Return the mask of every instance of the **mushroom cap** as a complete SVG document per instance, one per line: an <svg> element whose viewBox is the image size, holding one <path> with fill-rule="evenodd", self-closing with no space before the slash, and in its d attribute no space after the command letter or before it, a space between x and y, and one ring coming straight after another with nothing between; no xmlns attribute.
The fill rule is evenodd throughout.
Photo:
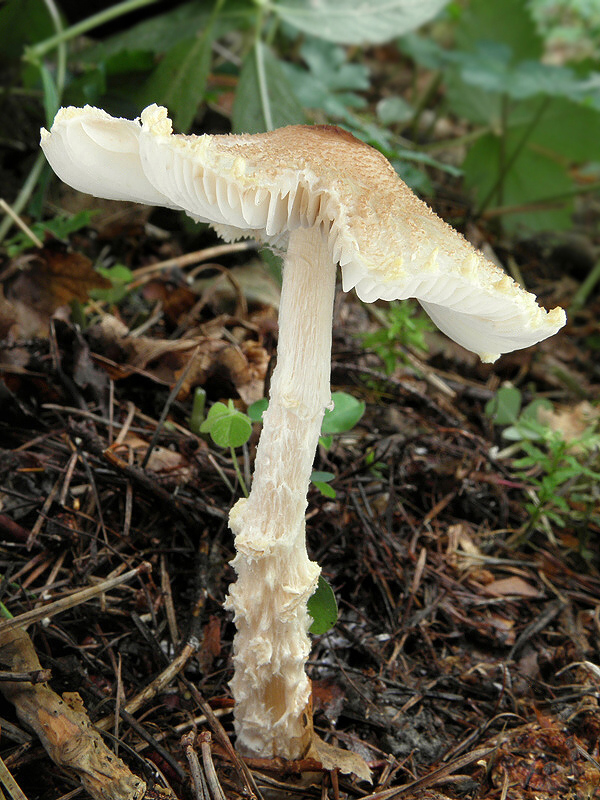
<svg viewBox="0 0 600 800"><path fill-rule="evenodd" d="M383 155L342 129L332 126L290 126L262 134L185 136L173 134L167 110L154 104L143 111L139 121L117 119L93 107L60 109L49 133L42 129L41 145L55 173L74 188L100 197L129 200L181 209L198 221L209 223L226 241L251 236L277 247L284 247L290 230L319 226L328 238L332 258L341 265L343 290L354 288L364 302L415 297L442 331L486 361L493 361L502 353L526 347L555 334L567 320L561 307L548 312L537 304L535 295L527 292L442 220L406 186Z"/></svg>

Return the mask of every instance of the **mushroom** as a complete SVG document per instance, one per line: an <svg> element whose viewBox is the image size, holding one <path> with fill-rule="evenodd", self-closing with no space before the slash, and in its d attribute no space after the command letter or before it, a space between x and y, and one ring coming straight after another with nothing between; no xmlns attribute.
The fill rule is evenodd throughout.
<svg viewBox="0 0 600 800"><path fill-rule="evenodd" d="M257 451L250 497L238 501L230 512L230 526L235 535L237 581L231 586L225 606L233 611L235 624L233 691L237 745L243 753L292 759L304 756L313 742L310 683L304 669L310 651L307 603L317 584L319 567L308 558L305 539L307 492L324 411L330 403L330 367L332 312L338 262L341 267L343 290L354 288L364 302L415 297L443 332L490 363L503 353L527 347L556 333L566 323L563 309L549 311L443 221L405 185L383 155L340 128L329 126L292 126L257 135L174 136L166 109L153 105L144 110L139 121L116 119L93 107L60 109L50 132L42 130L41 146L57 175L74 188L103 198L124 199L181 209L196 220L209 223L225 241L251 236L285 252L276 368L272 376L269 402Z"/></svg>

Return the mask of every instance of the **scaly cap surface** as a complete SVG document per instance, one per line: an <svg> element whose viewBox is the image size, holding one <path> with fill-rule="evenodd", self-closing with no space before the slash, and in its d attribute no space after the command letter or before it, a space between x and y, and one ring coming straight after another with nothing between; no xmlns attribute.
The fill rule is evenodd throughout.
<svg viewBox="0 0 600 800"><path fill-rule="evenodd" d="M493 361L502 353L526 347L555 334L567 321L563 309L543 310L535 299L442 220L404 184L385 157L344 130L330 126L292 126L256 135L186 136L173 134L166 109L153 105L143 111L139 122L113 118L99 109L60 109L50 132L42 131L42 147L58 176L75 188L102 197L130 200L182 209L196 220L209 223L227 240L252 235L278 247L284 246L288 232L299 227L320 226L327 233L332 258L341 265L344 291L353 288L365 302L416 297L441 330L486 361Z"/></svg>

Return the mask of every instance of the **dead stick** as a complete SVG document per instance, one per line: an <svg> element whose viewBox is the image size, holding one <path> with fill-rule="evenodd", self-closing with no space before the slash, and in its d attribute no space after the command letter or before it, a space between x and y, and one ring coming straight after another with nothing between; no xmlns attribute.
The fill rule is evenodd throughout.
<svg viewBox="0 0 600 800"><path fill-rule="evenodd" d="M0 634L7 630L14 628L24 628L32 623L59 613L84 603L93 598L115 587L127 582L141 573L150 571L151 566L145 561L142 565L121 575L100 582L94 586L81 590L61 599L24 613L10 619L0 622Z"/></svg>
<svg viewBox="0 0 600 800"><path fill-rule="evenodd" d="M37 683L44 683L51 679L51 670L47 669L42 669L25 672L15 672L0 670L0 681L26 682Z"/></svg>
<svg viewBox="0 0 600 800"><path fill-rule="evenodd" d="M0 757L0 781L4 786L12 799L13 800L27 800L26 796L23 792L6 766L3 760Z"/></svg>
<svg viewBox="0 0 600 800"><path fill-rule="evenodd" d="M223 726L208 703L194 684L183 675L183 683L191 694L194 700L207 718L209 724L219 741L224 748L238 773L246 785L246 792L253 799L257 798L263 800L262 795L249 768L239 756L235 750Z"/></svg>
<svg viewBox="0 0 600 800"><path fill-rule="evenodd" d="M196 800L210 800L210 796L207 785L198 756L194 748L195 734L191 732L182 737L181 744L184 749L189 764L194 790Z"/></svg>
<svg viewBox="0 0 600 800"><path fill-rule="evenodd" d="M145 794L146 785L141 779L131 773L127 766L106 746L99 732L94 730L83 708L73 708L45 684L6 681L0 684L0 691L15 707L18 716L23 725L34 731L47 753L56 765L77 775L85 789L94 800L140 800ZM18 628L0 631L0 662L16 671L41 670L41 666L31 640L25 630Z"/></svg>

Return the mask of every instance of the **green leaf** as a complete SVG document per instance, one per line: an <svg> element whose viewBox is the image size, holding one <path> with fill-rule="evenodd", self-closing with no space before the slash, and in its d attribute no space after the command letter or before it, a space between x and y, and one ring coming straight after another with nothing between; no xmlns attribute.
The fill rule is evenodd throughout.
<svg viewBox="0 0 600 800"><path fill-rule="evenodd" d="M211 41L210 28L206 28L201 36L181 41L170 50L144 85L139 98L140 104L144 106L153 102L168 107L176 128L182 132L188 132L199 105L204 95L211 62Z"/></svg>
<svg viewBox="0 0 600 800"><path fill-rule="evenodd" d="M206 28L213 14L215 3L209 3L204 0L192 0L162 14L153 16L108 38L99 44L94 44L81 54L81 58L88 62L99 62L114 54L129 50L143 50L157 54L168 52L181 41L189 39L192 34ZM220 38L231 30L242 31L254 24L257 13L255 4L247 0L228 0L224 8L220 9L214 24L214 38ZM19 4L25 0L15 0Z"/></svg>
<svg viewBox="0 0 600 800"><path fill-rule="evenodd" d="M456 28L456 39L457 49L468 50L478 41L499 42L509 46L516 60L537 59L543 54L543 41L529 12L526 0L502 0L502 2L490 2L490 0L470 0L466 7Z"/></svg>
<svg viewBox="0 0 600 800"><path fill-rule="evenodd" d="M336 598L330 585L320 574L317 587L307 604L308 612L313 619L313 622L310 628L310 633L317 635L324 634L334 626L338 617L338 610Z"/></svg>
<svg viewBox="0 0 600 800"><path fill-rule="evenodd" d="M336 490L328 484L336 477L333 473L325 471L313 471L310 480L319 491L323 495L331 499L336 498Z"/></svg>
<svg viewBox="0 0 600 800"><path fill-rule="evenodd" d="M21 58L25 46L34 44L54 34L55 30L45 4L39 0L7 0L0 9L0 53L3 62L16 61Z"/></svg>
<svg viewBox="0 0 600 800"><path fill-rule="evenodd" d="M363 0L321 0L309 3L305 0L281 0L271 4L272 11L288 24L304 32L323 39L340 44L353 44L376 43L388 41L417 28L435 17L446 4L448 0L373 0L367 3Z"/></svg>
<svg viewBox="0 0 600 800"><path fill-rule="evenodd" d="M125 265L117 264L109 268L105 268L99 267L96 271L112 282L112 286L107 289L93 289L89 291L89 296L93 299L113 304L119 303L129 293L129 284L133 281L134 277L133 273Z"/></svg>
<svg viewBox="0 0 600 800"><path fill-rule="evenodd" d="M222 447L239 447L246 443L250 437L252 430L251 421L247 416L234 407L232 400L229 400L227 405L218 401L213 404L205 420L200 427L200 432L209 434L216 445Z"/></svg>
<svg viewBox="0 0 600 800"><path fill-rule="evenodd" d="M201 427L204 421L206 400L206 391L203 387L197 386L194 392L192 407L192 410L189 422L189 427L191 432L197 435L202 432Z"/></svg>
<svg viewBox="0 0 600 800"><path fill-rule="evenodd" d="M508 425L516 422L521 406L521 393L519 389L513 386L503 386L498 389L495 397L489 400L485 407L485 413L497 425Z"/></svg>
<svg viewBox="0 0 600 800"><path fill-rule="evenodd" d="M336 392L332 394L332 399L334 406L332 410L326 410L323 421L321 431L324 434L335 434L345 432L351 430L358 422L362 417L365 411L365 403L344 392Z"/></svg>
<svg viewBox="0 0 600 800"><path fill-rule="evenodd" d="M547 231L568 229L571 225L572 199L557 199L572 192L573 183L564 166L546 153L524 146L508 170L503 172L503 154L508 154L508 159L521 141L516 132L510 131L503 140L489 133L480 138L469 149L463 165L466 186L481 203L502 176L501 193L496 192L492 205L506 207L520 207L532 205L531 211L525 209L501 215L504 228L513 232L521 230ZM545 208L545 201L549 201Z"/></svg>
<svg viewBox="0 0 600 800"><path fill-rule="evenodd" d="M331 44L315 38L310 38L301 46L300 55L309 69L287 62L282 62L281 66L294 88L294 92L302 107L321 110L331 117L351 120L354 116L349 112L349 108L363 108L367 101L354 90L364 91L370 87L369 70L362 64L347 63L347 52L342 47L332 47Z"/></svg>
<svg viewBox="0 0 600 800"><path fill-rule="evenodd" d="M313 471L311 475L310 480L315 483L319 482L323 483L327 483L331 481L335 478L335 474L327 471Z"/></svg>
<svg viewBox="0 0 600 800"><path fill-rule="evenodd" d="M335 499L337 495L335 489L327 483L318 481L313 481L314 486L317 488L322 495L330 499Z"/></svg>
<svg viewBox="0 0 600 800"><path fill-rule="evenodd" d="M105 277L109 279L113 284L126 284L132 282L135 276L129 268L122 264L118 263L108 268L99 267L97 271Z"/></svg>
<svg viewBox="0 0 600 800"><path fill-rule="evenodd" d="M249 406L247 410L247 414L252 422L257 422L262 423L264 411L268 408L268 404L269 402L267 398L261 398L260 400L256 401Z"/></svg>
<svg viewBox="0 0 600 800"><path fill-rule="evenodd" d="M600 112L597 108L574 102L568 98L558 98L554 99L549 107L533 132L531 138L532 143L566 157L577 163L582 163L589 160L597 161L599 157L600 127Z"/></svg>
<svg viewBox="0 0 600 800"><path fill-rule="evenodd" d="M385 97L377 103L376 110L378 119L385 125L389 125L397 123L407 123L413 118L415 111L411 105L403 98L399 96Z"/></svg>
<svg viewBox="0 0 600 800"><path fill-rule="evenodd" d="M233 132L257 133L288 125L305 123L306 119L301 106L295 96L293 88L284 73L283 64L271 50L259 40L245 58L242 67L232 111Z"/></svg>
<svg viewBox="0 0 600 800"><path fill-rule="evenodd" d="M39 66L42 81L44 106L47 126L50 128L52 124L60 103L59 102L58 90L54 78L49 70L43 62Z"/></svg>
<svg viewBox="0 0 600 800"><path fill-rule="evenodd" d="M93 209L76 213L70 217L59 216L43 222L35 223L31 226L32 232L43 241L48 234L58 239L67 240L70 234L89 225L92 217L97 212ZM24 250L32 247L33 243L26 232L20 232L5 241L4 245L8 255L12 258Z"/></svg>

